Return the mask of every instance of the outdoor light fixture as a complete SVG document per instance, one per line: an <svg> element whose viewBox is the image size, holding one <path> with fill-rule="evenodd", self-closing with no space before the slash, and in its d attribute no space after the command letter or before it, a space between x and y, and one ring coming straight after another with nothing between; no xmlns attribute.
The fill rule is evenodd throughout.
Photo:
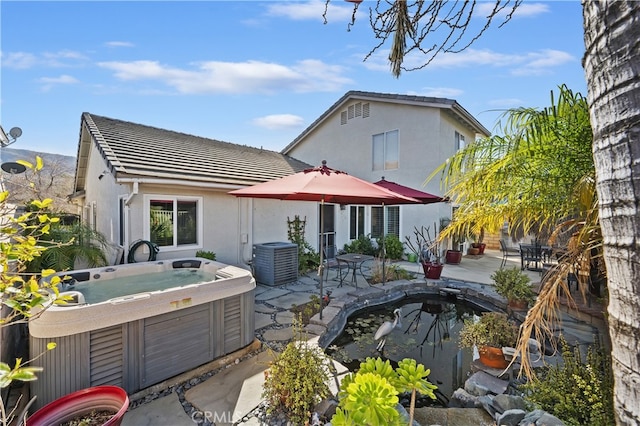
<svg viewBox="0 0 640 426"><path fill-rule="evenodd" d="M18 138L22 135L22 131L19 127L15 127L11 128L8 135L5 132L1 125L0 128L0 146L4 147L8 146L15 142L17 138Z"/></svg>

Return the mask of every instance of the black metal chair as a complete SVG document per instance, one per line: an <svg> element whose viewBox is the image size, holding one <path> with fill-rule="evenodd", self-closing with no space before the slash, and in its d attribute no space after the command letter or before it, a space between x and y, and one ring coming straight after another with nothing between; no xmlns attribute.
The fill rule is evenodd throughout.
<svg viewBox="0 0 640 426"><path fill-rule="evenodd" d="M502 268L507 265L506 264L508 257L521 257L521 254L519 248L513 247L509 247L505 241L501 239L500 241L500 245L502 252L502 256L503 254L501 265L500 267Z"/></svg>
<svg viewBox="0 0 640 426"><path fill-rule="evenodd" d="M342 265L336 258L337 253L338 255L337 247L334 245L323 247L323 267L326 272L326 276L325 280L328 281L329 279L329 270L335 270L337 275L331 280L342 282L343 277L342 274ZM348 267L347 270L348 273Z"/></svg>

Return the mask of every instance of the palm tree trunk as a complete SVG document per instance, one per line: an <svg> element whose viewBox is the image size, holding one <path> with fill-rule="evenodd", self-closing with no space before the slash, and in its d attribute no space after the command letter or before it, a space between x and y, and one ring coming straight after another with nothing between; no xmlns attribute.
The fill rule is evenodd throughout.
<svg viewBox="0 0 640 426"><path fill-rule="evenodd" d="M640 243L640 212L637 204L640 199L640 104L640 1L602 1L582 0L586 51L583 61L587 80L591 123L594 134L593 146L600 214L608 279L609 299L608 309L614 379L614 404L616 412L616 423L620 425L640 425Z"/></svg>

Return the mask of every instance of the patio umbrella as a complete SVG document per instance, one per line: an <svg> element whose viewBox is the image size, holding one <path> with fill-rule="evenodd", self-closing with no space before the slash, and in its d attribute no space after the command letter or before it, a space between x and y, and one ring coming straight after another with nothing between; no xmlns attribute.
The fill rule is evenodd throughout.
<svg viewBox="0 0 640 426"><path fill-rule="evenodd" d="M315 201L321 203L320 214L321 231L324 229L323 206L324 202L340 204L360 204L375 205L415 203L420 203L419 200L396 193L385 188L352 176L345 172L329 168L324 159L321 166L305 170L294 174L241 189L228 192L229 194L239 197L262 198L301 201ZM323 296L323 273L319 268L320 282L320 300ZM323 240L322 238L320 252L320 268L323 266ZM319 315L322 317L322 310Z"/></svg>
<svg viewBox="0 0 640 426"><path fill-rule="evenodd" d="M374 183L385 188L399 194L419 200L422 204L426 204L442 202L448 201L445 198L425 192L402 185L394 182L388 181L382 176L382 179Z"/></svg>

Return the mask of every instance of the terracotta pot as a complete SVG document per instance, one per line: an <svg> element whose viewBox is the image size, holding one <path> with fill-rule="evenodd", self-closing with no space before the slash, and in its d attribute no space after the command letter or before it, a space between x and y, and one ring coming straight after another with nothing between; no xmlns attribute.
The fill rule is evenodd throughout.
<svg viewBox="0 0 640 426"><path fill-rule="evenodd" d="M126 391L118 386L110 386L106 385L87 388L66 395L51 402L38 410L27 419L26 426L48 426L61 424L82 415L87 414L93 411L111 411L115 412L114 416L103 425L106 426L119 426L125 413L129 406L129 399Z"/></svg>
<svg viewBox="0 0 640 426"><path fill-rule="evenodd" d="M427 262L422 263L425 278L430 279L439 279L444 265L439 263Z"/></svg>
<svg viewBox="0 0 640 426"><path fill-rule="evenodd" d="M469 247L468 250L468 255L478 255L480 253L480 249L476 247Z"/></svg>
<svg viewBox="0 0 640 426"><path fill-rule="evenodd" d="M489 367L499 369L503 369L507 367L509 363L505 359L501 348L499 348L488 346L483 346L479 348L480 360L483 364Z"/></svg>
<svg viewBox="0 0 640 426"><path fill-rule="evenodd" d="M447 250L445 257L447 265L448 264L458 264L461 262L462 258L462 252L457 250Z"/></svg>
<svg viewBox="0 0 640 426"><path fill-rule="evenodd" d="M473 247L479 249L479 253L477 254L483 255L486 247L486 243L473 243Z"/></svg>

